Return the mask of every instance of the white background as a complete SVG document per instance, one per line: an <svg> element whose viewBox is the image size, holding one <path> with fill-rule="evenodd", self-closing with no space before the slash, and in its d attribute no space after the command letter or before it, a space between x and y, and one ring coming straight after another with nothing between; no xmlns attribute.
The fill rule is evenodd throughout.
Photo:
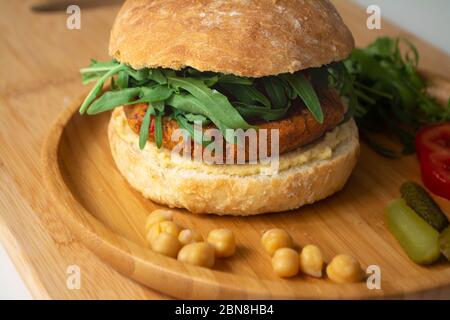
<svg viewBox="0 0 450 320"><path fill-rule="evenodd" d="M433 0L429 1L423 0L353 0L365 6L372 4L376 4L380 6L383 18L387 18L407 30L418 35L436 46L441 48L450 54L450 0ZM12 263L2 245L0 243L0 299L31 299L31 296Z"/></svg>
<svg viewBox="0 0 450 320"><path fill-rule="evenodd" d="M382 17L389 20L440 48L450 54L450 0L355 0L353 1L366 6L373 4L378 5L381 9L381 13Z"/></svg>

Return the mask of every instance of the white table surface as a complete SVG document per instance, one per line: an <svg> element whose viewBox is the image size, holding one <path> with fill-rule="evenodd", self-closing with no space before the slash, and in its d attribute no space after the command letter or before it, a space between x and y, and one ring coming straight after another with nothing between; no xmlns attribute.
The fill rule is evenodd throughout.
<svg viewBox="0 0 450 320"><path fill-rule="evenodd" d="M11 299L23 300L26 299L33 299L27 288L9 257L4 247L0 244L0 300Z"/></svg>
<svg viewBox="0 0 450 320"><path fill-rule="evenodd" d="M380 6L383 18L393 21L398 25L409 31L418 35L429 42L444 50L450 54L450 1L446 0L433 0L429 1L419 0L353 0L364 6L375 4ZM0 244L0 300L5 299L32 299L31 295L1 243Z"/></svg>

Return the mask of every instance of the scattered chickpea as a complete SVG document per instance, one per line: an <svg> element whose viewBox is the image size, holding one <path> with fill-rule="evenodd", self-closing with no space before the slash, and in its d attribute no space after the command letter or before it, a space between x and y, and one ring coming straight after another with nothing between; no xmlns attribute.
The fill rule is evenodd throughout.
<svg viewBox="0 0 450 320"><path fill-rule="evenodd" d="M229 257L235 253L236 247L235 237L232 231L228 229L214 229L208 234L207 241L210 245L214 248L216 257L220 258Z"/></svg>
<svg viewBox="0 0 450 320"><path fill-rule="evenodd" d="M263 246L267 252L271 255L273 255L277 249L284 248L288 248L292 247L292 239L290 235L283 229L276 228L266 231L263 235L261 241Z"/></svg>
<svg viewBox="0 0 450 320"><path fill-rule="evenodd" d="M147 217L145 229L147 233L151 227L155 224L164 221L171 221L173 218L173 211L170 210L159 209L155 210Z"/></svg>
<svg viewBox="0 0 450 320"><path fill-rule="evenodd" d="M193 230L187 229L183 229L179 234L178 239L182 245L185 245L196 242L200 242L203 241L203 238L200 233L197 232Z"/></svg>
<svg viewBox="0 0 450 320"><path fill-rule="evenodd" d="M313 245L306 245L302 250L299 257L300 269L303 273L314 277L321 278L324 260L323 262L323 256L321 250L317 246Z"/></svg>
<svg viewBox="0 0 450 320"><path fill-rule="evenodd" d="M341 255L336 255L327 267L326 271L329 278L333 281L339 283L357 282L361 281L364 273L358 261L352 257L348 255Z"/></svg>
<svg viewBox="0 0 450 320"><path fill-rule="evenodd" d="M294 249L288 248L282 248L275 251L272 260L272 266L274 271L279 277L286 278L296 276L299 270L299 257L298 253Z"/></svg>
<svg viewBox="0 0 450 320"><path fill-rule="evenodd" d="M178 252L180 251L181 245L177 237L171 234L163 232L152 239L151 244L152 250L156 252L173 258L177 257Z"/></svg>
<svg viewBox="0 0 450 320"><path fill-rule="evenodd" d="M154 238L163 233L167 233L172 235L177 238L180 232L179 228L174 222L170 221L162 221L157 223L156 223L151 226L147 234L147 240L148 240L150 244Z"/></svg>
<svg viewBox="0 0 450 320"><path fill-rule="evenodd" d="M215 262L215 255L213 247L207 243L203 242L194 242L196 243L191 243L185 246L179 251L178 256L178 260L182 262L194 265L208 268L212 268Z"/></svg>

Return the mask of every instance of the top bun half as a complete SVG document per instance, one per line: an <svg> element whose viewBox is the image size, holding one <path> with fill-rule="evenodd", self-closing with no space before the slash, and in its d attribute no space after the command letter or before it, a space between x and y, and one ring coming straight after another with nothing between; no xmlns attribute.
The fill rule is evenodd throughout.
<svg viewBox="0 0 450 320"><path fill-rule="evenodd" d="M177 70L188 66L203 71L210 71L252 77L259 77L284 73L291 73L308 68L320 66L345 59L354 47L354 39L333 5L327 0L138 0L127 0L119 12L111 32L109 51L114 58L136 69L162 67Z"/></svg>

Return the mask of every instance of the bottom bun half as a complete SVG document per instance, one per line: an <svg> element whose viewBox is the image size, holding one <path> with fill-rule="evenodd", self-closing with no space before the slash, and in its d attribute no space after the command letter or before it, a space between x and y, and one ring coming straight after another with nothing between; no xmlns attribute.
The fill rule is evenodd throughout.
<svg viewBox="0 0 450 320"><path fill-rule="evenodd" d="M279 212L296 209L306 204L310 204L327 197L343 188L356 164L359 153L358 131L353 119L340 125L312 144L280 156L278 172L270 172L260 165L210 165L171 155L170 151L164 149L158 150L154 144L149 142L142 151L138 145L139 137L129 128L122 108L116 108L112 114L108 129L109 141L113 157L119 170L133 188L141 192L143 196L155 202L171 207L184 208L194 213L245 216L273 212Z"/></svg>

